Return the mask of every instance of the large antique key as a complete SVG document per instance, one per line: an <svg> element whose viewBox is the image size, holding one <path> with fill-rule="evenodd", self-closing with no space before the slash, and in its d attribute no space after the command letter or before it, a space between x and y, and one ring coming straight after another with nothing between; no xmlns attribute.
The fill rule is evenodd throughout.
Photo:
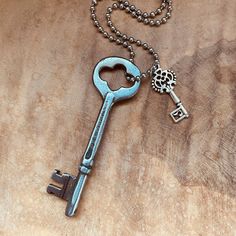
<svg viewBox="0 0 236 236"><path fill-rule="evenodd" d="M174 87L176 84L176 75L173 71L167 70L163 70L159 67L153 71L152 88L157 92L161 93L161 94L165 93L169 94L176 105L176 109L170 113L171 118L172 118L175 123L179 122L185 118L186 118L190 117L187 111L180 100L177 96L174 91Z"/></svg>
<svg viewBox="0 0 236 236"><path fill-rule="evenodd" d="M94 84L102 96L104 101L95 125L88 144L79 167L79 172L77 177L71 175L66 173L62 174L59 170L55 170L52 175L52 179L63 186L61 187L51 184L47 187L47 192L68 201L66 209L65 214L70 217L75 215L81 196L87 177L90 172L93 165L94 159L101 140L108 117L110 111L114 103L119 101L128 99L134 96L137 92L140 86L140 80L135 81L132 87L126 88L122 87L115 91L111 90L107 82L101 79L100 73L103 68L113 68L117 65L123 65L126 69L126 73L132 77L137 77L141 74L139 69L133 63L126 59L118 57L109 57L100 61L96 66L94 70L93 76L93 80Z"/></svg>

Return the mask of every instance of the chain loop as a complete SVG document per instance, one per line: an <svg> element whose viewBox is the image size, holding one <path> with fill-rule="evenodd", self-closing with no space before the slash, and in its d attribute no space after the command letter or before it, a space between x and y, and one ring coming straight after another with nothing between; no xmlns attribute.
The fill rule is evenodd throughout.
<svg viewBox="0 0 236 236"><path fill-rule="evenodd" d="M160 64L159 60L159 56L156 50L147 43L133 37L125 34L119 31L112 22L111 15L114 11L118 10L122 10L129 14L134 18L136 18L137 22L154 27L159 27L164 24L170 19L173 8L172 5L172 0L161 0L160 6L156 10L149 12L144 12L133 5L129 1L123 0L113 0L116 2L112 4L112 6L107 8L106 13L106 17L107 25L110 29L110 33L104 29L98 20L96 12L97 3L103 0L92 0L90 10L91 14L91 18L95 26L101 34L111 42L124 47L129 53L131 62L134 62L135 54L133 46L141 47L146 51L153 56L154 62L153 64L146 72L142 73L140 78L133 78L127 77L127 80L132 81L138 80L142 80L146 78L151 75L153 68L155 68ZM158 19L155 18L158 16L162 17ZM166 11L164 16L161 16L164 14L164 10Z"/></svg>

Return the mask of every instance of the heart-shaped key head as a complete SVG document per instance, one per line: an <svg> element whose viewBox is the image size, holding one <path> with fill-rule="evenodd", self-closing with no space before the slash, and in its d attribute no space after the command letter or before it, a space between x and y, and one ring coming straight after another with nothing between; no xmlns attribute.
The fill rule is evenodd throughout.
<svg viewBox="0 0 236 236"><path fill-rule="evenodd" d="M140 80L135 81L133 85L133 86L127 88L123 87L122 87L117 90L112 90L109 86L107 82L100 77L100 73L102 69L107 68L111 68L111 69L118 65L121 65L125 67L126 71L126 73L134 77L140 77L141 73L137 66L128 60L124 58L118 57L107 57L109 58L102 59L96 66L93 73L93 81L95 86L101 94L104 99L108 93L110 93L114 95L114 102L115 102L128 99L134 96L137 92L139 88L141 83Z"/></svg>

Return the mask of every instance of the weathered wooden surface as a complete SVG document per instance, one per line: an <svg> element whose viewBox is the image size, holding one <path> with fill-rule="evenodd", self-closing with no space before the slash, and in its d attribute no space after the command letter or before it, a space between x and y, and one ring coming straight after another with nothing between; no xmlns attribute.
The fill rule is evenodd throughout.
<svg viewBox="0 0 236 236"><path fill-rule="evenodd" d="M91 81L92 70L97 61L106 56L112 55L127 56L126 52L119 47L107 43L91 25L88 8L90 0L0 0L0 144L0 213L0 235L8 236L17 235L33 235L140 236L201 236L232 236L236 234L235 219L236 175L235 171L236 143L236 65L236 1L205 0L197 1L181 0L175 1L175 10L169 23L158 29L142 27L124 14L120 15L120 20L115 14L115 21L122 31L146 40L159 50L163 67L172 67L177 73L179 78L176 93L180 96L191 113L191 118L175 126L167 115L174 107L169 97L156 95L150 88L148 83L144 83L137 97L114 108L106 133L98 154L95 167L86 187L77 217L69 219L64 216L65 202L46 193L46 187L50 180L51 173L55 167L75 174L77 165L85 148L102 101ZM141 51L136 63L146 68L152 60ZM155 0L149 1L133 1L142 9L150 9L157 5ZM100 16L105 5L109 5L113 1L104 1L99 8Z"/></svg>

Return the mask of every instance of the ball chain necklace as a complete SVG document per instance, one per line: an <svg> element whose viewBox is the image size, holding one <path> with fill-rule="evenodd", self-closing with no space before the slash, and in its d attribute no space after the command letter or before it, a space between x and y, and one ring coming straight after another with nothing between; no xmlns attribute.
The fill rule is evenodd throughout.
<svg viewBox="0 0 236 236"><path fill-rule="evenodd" d="M189 116L187 111L182 104L180 100L174 92L174 87L176 84L176 74L170 70L163 70L160 66L159 54L147 43L124 34L118 30L113 23L111 17L112 13L117 10L122 10L129 14L139 22L154 27L159 27L170 19L173 8L171 0L162 0L160 6L155 10L149 13L143 12L135 6L124 0L115 0L111 7L108 7L106 11L106 20L110 33L106 31L99 21L96 14L96 7L101 0L92 0L90 8L91 18L95 26L101 34L111 42L124 47L129 53L129 59L118 57L108 57L101 60L95 67L93 73L93 82L98 91L101 95L103 99L103 103L93 130L86 149L83 155L82 160L78 168L78 172L77 176L66 173L61 173L61 171L56 169L53 173L51 178L62 186L62 187L53 184L49 184L47 188L47 192L67 201L67 206L65 212L66 216L71 217L76 214L83 190L89 173L91 172L94 161L109 115L111 109L114 104L120 101L130 99L138 92L142 80L149 77L151 78L151 86L156 92L169 94L176 105L176 109L170 113L171 118L177 123ZM101 70L105 68L113 68L118 65L124 66L126 73L126 79L133 83L131 87L127 88L122 87L117 90L112 90L109 86L107 82L100 77ZM147 71L142 73L134 63L135 54L134 50L134 46L142 48L153 56L154 61L152 65ZM159 16L159 20L155 18Z"/></svg>
<svg viewBox="0 0 236 236"><path fill-rule="evenodd" d="M133 37L129 37L118 30L113 23L111 17L112 12L118 10L122 10L129 14L139 22L152 27L159 27L164 24L170 19L173 8L171 0L162 0L160 7L153 11L149 13L143 12L134 5L131 4L127 1L121 0L117 0L112 6L107 8L106 15L107 24L110 29L111 33L107 32L102 26L97 18L96 11L96 7L101 0L93 0L90 8L91 14L91 18L100 33L111 42L121 45L129 51L130 57L129 61L134 62L135 54L133 45L137 46L142 48L153 56L154 62L152 66L145 72L136 78L132 77L127 77L128 80L142 80L148 77L152 77L152 87L156 92L163 93L167 93L170 95L177 107L174 111L170 113L171 116L174 122L178 122L189 116L188 113L182 104L180 100L176 95L173 90L176 83L176 76L174 72L169 70L162 70L160 66L160 62L158 54L153 47L149 46L148 43L138 40ZM154 19L159 15L161 15L161 18L156 20ZM166 15L162 16L164 12L164 10Z"/></svg>

